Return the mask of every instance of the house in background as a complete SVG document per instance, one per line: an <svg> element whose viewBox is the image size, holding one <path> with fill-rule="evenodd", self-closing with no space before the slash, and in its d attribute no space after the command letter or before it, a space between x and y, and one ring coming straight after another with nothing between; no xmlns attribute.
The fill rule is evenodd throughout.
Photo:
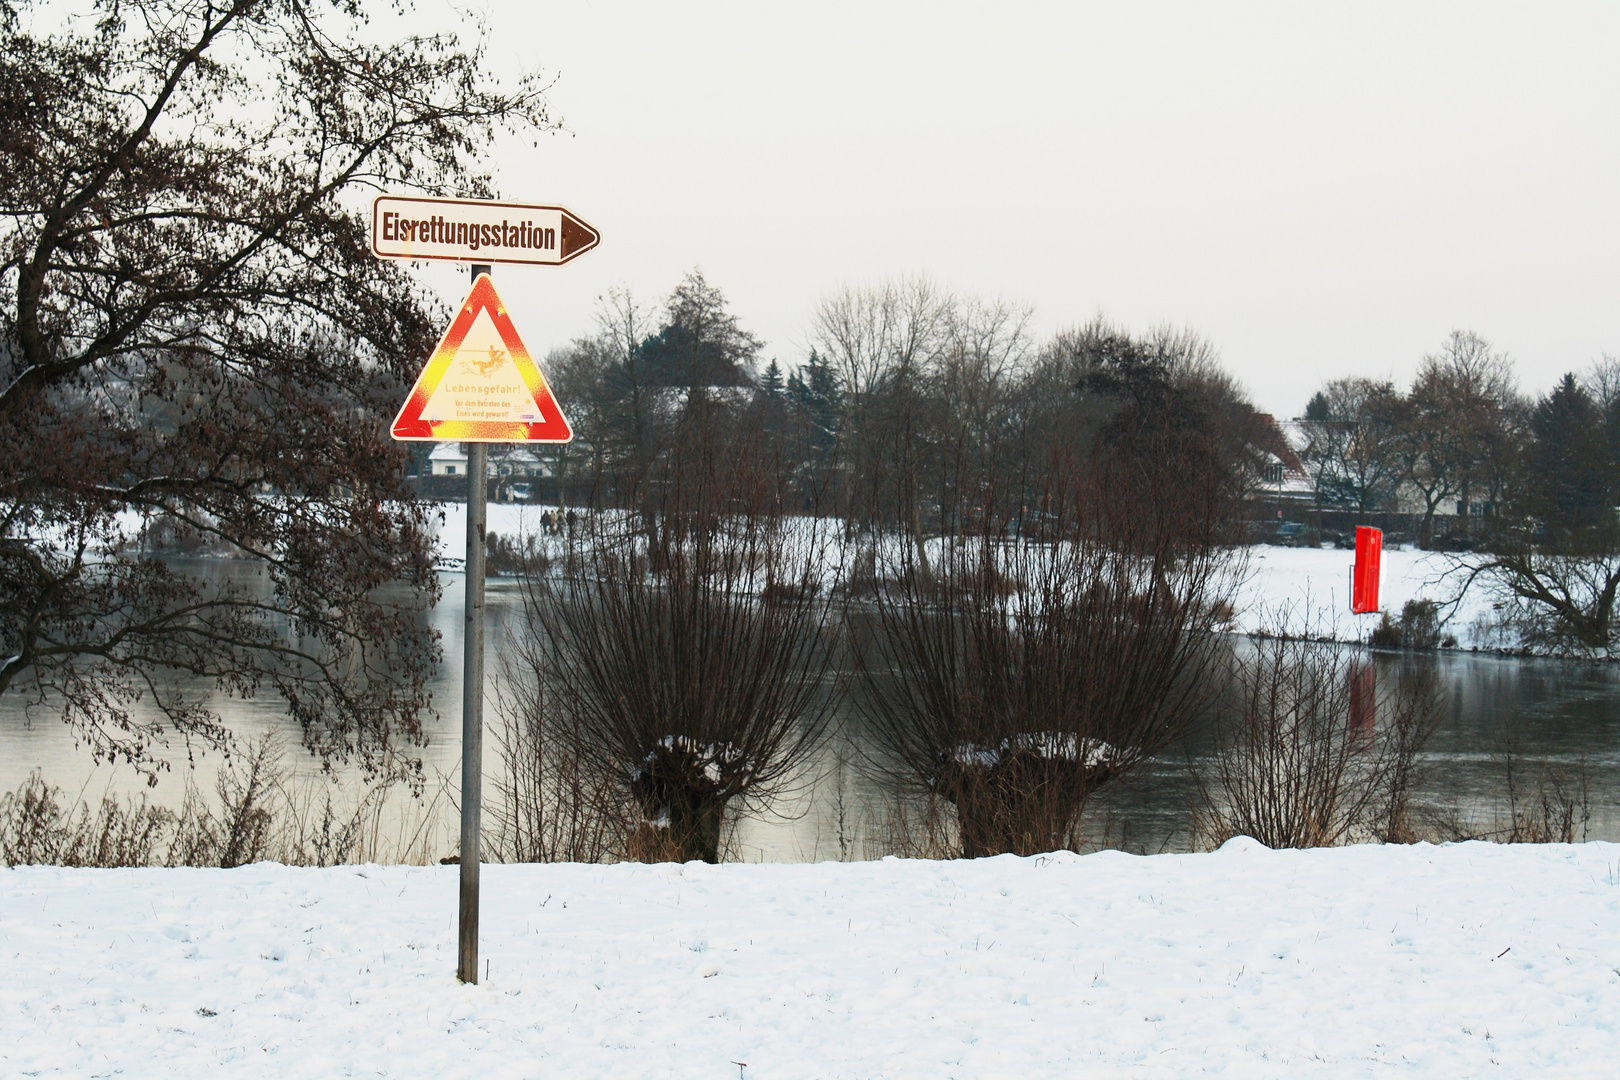
<svg viewBox="0 0 1620 1080"><path fill-rule="evenodd" d="M1261 414L1261 419L1277 430L1280 436L1279 443L1266 452L1261 485L1266 494L1281 504L1292 504L1302 507L1314 506L1317 499L1316 483L1300 456L1310 441L1302 421L1292 420L1279 423L1269 414Z"/></svg>
<svg viewBox="0 0 1620 1080"><path fill-rule="evenodd" d="M428 456L429 476L466 476L468 456L463 443L458 442L442 442L436 444Z"/></svg>
<svg viewBox="0 0 1620 1080"><path fill-rule="evenodd" d="M553 475L553 467L534 450L522 445L506 444L491 444L488 462L488 474L492 479L520 477L533 478L545 478ZM429 476L466 476L468 455L463 442L437 443L428 456Z"/></svg>
<svg viewBox="0 0 1620 1080"><path fill-rule="evenodd" d="M1299 452L1298 432L1290 430L1291 423L1279 424L1272 415L1255 412L1248 435L1251 470L1247 492L1249 535L1260 542L1295 544L1304 542L1313 535L1308 525L1317 497L1316 485Z"/></svg>
<svg viewBox="0 0 1620 1080"><path fill-rule="evenodd" d="M491 498L496 501L529 501L537 495L536 482L554 476L553 465L542 457L542 452L522 444L490 444L487 470ZM427 457L427 471L419 490L428 497L456 499L464 498L468 461L466 444L455 442L437 443Z"/></svg>

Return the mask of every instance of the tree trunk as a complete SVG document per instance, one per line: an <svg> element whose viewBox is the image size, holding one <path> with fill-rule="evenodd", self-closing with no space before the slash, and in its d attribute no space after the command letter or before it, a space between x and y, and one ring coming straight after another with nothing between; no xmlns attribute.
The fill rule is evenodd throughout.
<svg viewBox="0 0 1620 1080"><path fill-rule="evenodd" d="M1430 499L1426 494L1425 499L1425 511L1420 527L1419 546L1425 550L1431 550L1433 545L1433 521L1436 509L1438 505L1438 500Z"/></svg>

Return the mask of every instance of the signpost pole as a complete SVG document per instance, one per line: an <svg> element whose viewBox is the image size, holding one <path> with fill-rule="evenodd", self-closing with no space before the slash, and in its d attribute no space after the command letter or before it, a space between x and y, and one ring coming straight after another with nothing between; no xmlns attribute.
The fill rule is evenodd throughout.
<svg viewBox="0 0 1620 1080"><path fill-rule="evenodd" d="M472 442L468 444L468 490L466 515L465 602L463 694L459 925L457 977L464 983L477 984L481 826L482 738L483 723L485 559L486 541L487 443ZM491 272L489 266L473 265L472 277Z"/></svg>
<svg viewBox="0 0 1620 1080"><path fill-rule="evenodd" d="M379 195L373 202L371 248L378 258L466 263L475 257L488 261L471 265L472 288L420 373L390 427L394 440L463 443L467 446L467 527L462 722L462 756L457 975L463 983L477 983L480 868L487 469L489 443L567 443L573 438L571 426L487 276L493 263L557 266L596 248L601 238L597 230L561 206L478 200Z"/></svg>

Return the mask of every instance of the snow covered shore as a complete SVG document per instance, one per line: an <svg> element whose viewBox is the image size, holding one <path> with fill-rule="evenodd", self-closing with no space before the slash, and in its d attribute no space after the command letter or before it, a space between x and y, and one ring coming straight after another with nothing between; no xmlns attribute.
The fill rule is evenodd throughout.
<svg viewBox="0 0 1620 1080"><path fill-rule="evenodd" d="M1362 641L1377 623L1377 615L1353 616L1349 610L1349 572L1354 552L1328 548L1257 545L1242 549L1248 575L1237 596L1235 629L1245 634L1260 631L1302 633L1344 641ZM1442 579L1453 564L1450 555L1394 548L1384 552L1383 609L1397 618L1408 600L1429 599L1449 603L1456 582ZM1515 646L1491 628L1491 599L1482 586L1476 586L1451 613L1443 631L1456 638L1459 647L1498 648ZM493 504L488 507L488 529L507 537L539 534L543 507ZM459 569L464 555L465 505L448 502L441 507L445 517L438 534L438 556L445 565Z"/></svg>
<svg viewBox="0 0 1620 1080"><path fill-rule="evenodd" d="M818 865L498 866L485 868L482 951L490 976L469 987L453 980L455 867L242 868L235 870L0 869L0 1076L545 1077L1337 1077L1612 1076L1620 1059L1620 845L1377 847L1274 853L1242 838L1213 854L1136 857L1113 852L944 863L909 861Z"/></svg>
<svg viewBox="0 0 1620 1080"><path fill-rule="evenodd" d="M1287 630L1346 641L1364 640L1377 621L1377 615L1351 615L1349 605L1349 572L1354 552L1333 549L1258 545L1246 549L1248 576L1237 600L1237 628L1244 633ZM1457 582L1443 577L1455 565L1449 555L1418 550L1392 549L1384 551L1381 608L1397 618L1409 600L1426 599L1449 603ZM1482 584L1474 586L1451 613L1443 631L1455 637L1460 647L1496 648L1513 645L1492 629L1491 598Z"/></svg>

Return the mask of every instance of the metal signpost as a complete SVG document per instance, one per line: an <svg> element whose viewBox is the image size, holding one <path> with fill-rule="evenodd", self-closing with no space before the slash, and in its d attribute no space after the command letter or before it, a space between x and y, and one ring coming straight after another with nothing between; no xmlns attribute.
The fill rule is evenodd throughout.
<svg viewBox="0 0 1620 1080"><path fill-rule="evenodd" d="M464 597L464 653L463 664L461 800L457 975L463 983L477 983L477 950L480 903L482 742L484 670L484 625L487 470L487 444L475 442L468 447L468 479Z"/></svg>
<svg viewBox="0 0 1620 1080"><path fill-rule="evenodd" d="M474 284L420 375L391 427L394 439L468 443L466 531L459 918L457 976L462 982L477 983L483 713L487 454L489 443L570 442L573 433L493 286L490 264L561 265L599 244L599 232L561 207L484 201L379 196L373 204L372 249L379 258L447 260L470 263Z"/></svg>

